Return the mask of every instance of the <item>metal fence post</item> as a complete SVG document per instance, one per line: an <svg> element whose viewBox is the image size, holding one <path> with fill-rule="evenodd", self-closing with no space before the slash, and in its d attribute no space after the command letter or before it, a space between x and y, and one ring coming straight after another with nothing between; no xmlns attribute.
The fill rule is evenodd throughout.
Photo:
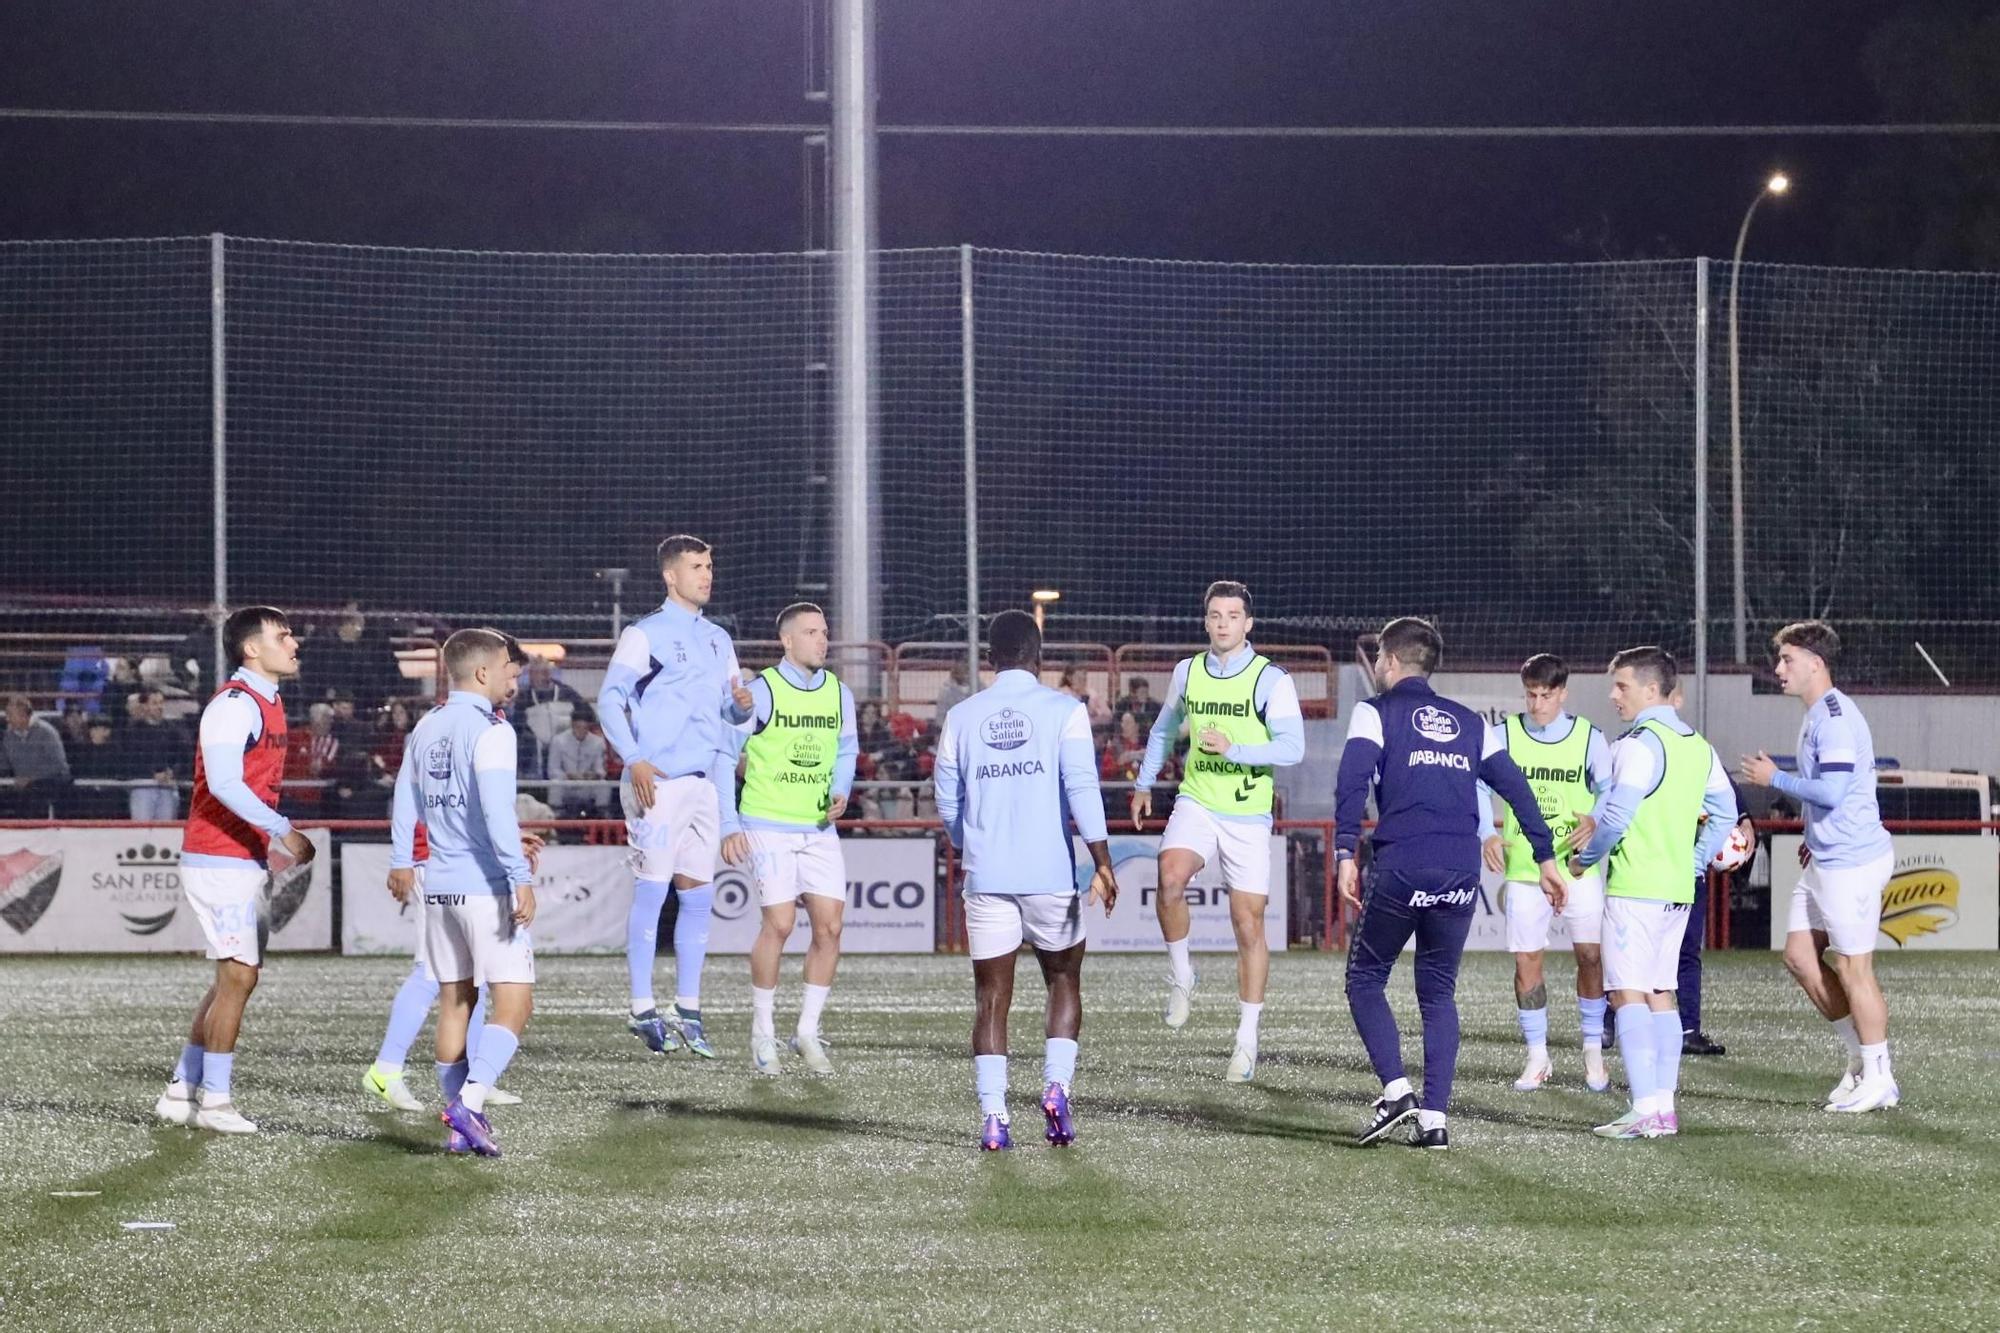
<svg viewBox="0 0 2000 1333"><path fill-rule="evenodd" d="M1695 261L1694 450L1694 674L1697 694L1694 712L1696 729L1707 734L1709 693L1708 602L1708 374L1709 352L1709 260L1702 256Z"/></svg>
<svg viewBox="0 0 2000 1333"><path fill-rule="evenodd" d="M213 687L221 684L227 659L227 647L223 641L223 628L228 612L227 453L226 407L227 395L225 314L225 238L219 231L210 236L211 321L211 419L212 481L212 600L210 615L212 621L214 678L209 684Z"/></svg>
<svg viewBox="0 0 2000 1333"><path fill-rule="evenodd" d="M966 537L966 623L969 689L978 689L980 658L978 515L976 466L977 460L975 321L973 283L974 269L973 248L968 243L960 247L960 295L963 458Z"/></svg>

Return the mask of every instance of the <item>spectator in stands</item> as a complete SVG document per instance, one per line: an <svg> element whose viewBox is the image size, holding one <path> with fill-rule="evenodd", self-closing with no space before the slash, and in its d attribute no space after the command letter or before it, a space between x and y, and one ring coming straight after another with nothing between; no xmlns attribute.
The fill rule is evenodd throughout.
<svg viewBox="0 0 2000 1333"><path fill-rule="evenodd" d="M75 705L75 701L65 701L69 704L61 715L60 730L66 753L70 760L73 776L80 776L75 773L77 755L90 745L89 732L94 715Z"/></svg>
<svg viewBox="0 0 2000 1333"><path fill-rule="evenodd" d="M179 815L179 780L188 777L195 743L183 725L165 719L165 697L160 690L147 690L135 696L134 719L124 727L117 741L118 777L145 785L131 787L126 794L128 815L133 821L160 822L175 820Z"/></svg>
<svg viewBox="0 0 2000 1333"><path fill-rule="evenodd" d="M1120 714L1117 733L1105 743L1100 758L1100 774L1103 780L1129 782L1135 779L1143 764L1147 742L1147 731L1141 727L1135 714L1128 711Z"/></svg>
<svg viewBox="0 0 2000 1333"><path fill-rule="evenodd" d="M401 766L404 750L414 723L414 716L408 704L401 700L390 700L378 713L376 729L369 747L369 772L372 783L387 793L392 793L395 780Z"/></svg>
<svg viewBox="0 0 2000 1333"><path fill-rule="evenodd" d="M100 709L112 718L115 727L121 728L135 716L136 696L143 689L137 667L130 659L119 657L108 658L108 677L99 702Z"/></svg>
<svg viewBox="0 0 2000 1333"><path fill-rule="evenodd" d="M605 778L608 750L604 737L593 730L595 715L587 705L579 704L571 710L567 728L552 739L547 754L548 775L550 779L569 779L595 782ZM547 802L564 818L587 818L599 813L605 789L592 785L571 785L561 782L551 782Z"/></svg>
<svg viewBox="0 0 2000 1333"><path fill-rule="evenodd" d="M557 776L548 764L549 748L554 741L569 728L572 715L585 702L575 690L555 678L552 664L539 654L529 659L527 672L507 713L515 723L520 753L519 774L521 778L534 779Z"/></svg>
<svg viewBox="0 0 2000 1333"><path fill-rule="evenodd" d="M935 704L933 729L940 725L951 708L971 695L970 674L967 660L961 656L951 663L947 682L939 690Z"/></svg>
<svg viewBox="0 0 2000 1333"><path fill-rule="evenodd" d="M331 702L342 691L350 692L359 707L372 711L390 694L400 691L400 681L393 650L385 633L371 627L358 602L350 601L343 606L333 633L316 632L303 648L300 660L310 699Z"/></svg>
<svg viewBox="0 0 2000 1333"><path fill-rule="evenodd" d="M1149 681L1143 676L1133 678L1128 687L1128 694L1117 704L1117 711L1121 714L1129 712L1134 715L1143 731L1149 731L1160 712L1160 704L1151 697Z"/></svg>
<svg viewBox="0 0 2000 1333"><path fill-rule="evenodd" d="M1084 703L1091 727L1095 730L1106 727L1111 721L1112 714L1108 704L1092 695L1088 687L1088 668L1082 664L1071 664L1063 669L1059 689Z"/></svg>
<svg viewBox="0 0 2000 1333"><path fill-rule="evenodd" d="M860 754L865 757L878 755L890 747L891 735L880 703L872 700L863 703L859 706L857 718L857 740Z"/></svg>
<svg viewBox="0 0 2000 1333"><path fill-rule="evenodd" d="M84 781L111 783L120 779L123 771L122 757L110 715L87 716L86 739L69 752L71 774L77 784L68 803L68 814L81 819L116 819L129 813L124 791L110 786L82 785Z"/></svg>
<svg viewBox="0 0 2000 1333"><path fill-rule="evenodd" d="M7 700L5 733L0 733L0 764L4 764L4 776L12 778L0 807L13 817L37 819L50 818L68 801L72 774L59 731L45 719L37 717L28 696L16 694Z"/></svg>
<svg viewBox="0 0 2000 1333"><path fill-rule="evenodd" d="M329 811L334 802L329 793L343 747L334 729L334 712L331 703L319 701L308 706L308 728L291 732L285 771L284 800L321 817L330 817Z"/></svg>

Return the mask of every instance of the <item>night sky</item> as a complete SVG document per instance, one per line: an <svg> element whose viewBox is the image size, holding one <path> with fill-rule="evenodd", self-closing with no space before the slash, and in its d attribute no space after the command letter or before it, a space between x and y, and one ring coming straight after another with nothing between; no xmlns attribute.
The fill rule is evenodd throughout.
<svg viewBox="0 0 2000 1333"><path fill-rule="evenodd" d="M1790 0L1638 6L1385 0L880 0L881 123L1406 125L1790 123L1979 118L1983 82L1932 95L1882 73L1895 27L1916 25L1938 49L1960 49L1967 10ZM1885 166L1950 151L1936 142L1801 138L1319 142L886 137L881 142L881 242L889 247L952 244L1209 259L1464 262L1727 252L1740 211L1768 169L1782 163L1799 181L1797 198L1758 229L1754 254L1783 262L1968 264L1981 258L1966 247L1926 243L1916 222L1879 217ZM415 245L682 252L798 249L804 236L797 135L613 134L0 122L0 238L205 233ZM772 122L823 121L825 107L806 102L800 0L430 6L351 0L316 7L13 0L0 17L0 105L37 107Z"/></svg>

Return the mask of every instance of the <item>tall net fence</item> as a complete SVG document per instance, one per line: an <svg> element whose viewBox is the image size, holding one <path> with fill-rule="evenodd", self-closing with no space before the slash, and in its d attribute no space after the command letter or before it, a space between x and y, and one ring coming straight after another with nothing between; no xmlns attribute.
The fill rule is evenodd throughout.
<svg viewBox="0 0 2000 1333"><path fill-rule="evenodd" d="M1218 576L1251 584L1264 638L1348 658L1358 632L1402 612L1437 617L1456 663L1507 663L1544 649L1587 661L1641 639L1693 648L1697 546L1706 536L1711 656L1727 665L1734 645L1726 265L1709 265L1708 531L1697 534L1698 265L1694 261L1460 268L1196 264L948 249L879 255L869 551L882 641L939 645L926 669L943 679L974 604L983 615L1052 591L1050 636L1108 664L1121 649L1197 638L1200 589ZM832 262L826 255L646 256L438 252L228 239L195 239L0 245L0 437L14 466L0 546L0 631L200 633L221 512L228 597L330 611L351 600L409 623L498 623L567 641L608 640L612 621L658 602L652 546L667 531L694 530L718 545L716 612L743 639L767 638L770 615L800 596L834 604L843 579ZM1847 627L1854 685L1935 682L1919 642L1957 688L2000 686L2000 602L1991 582L1997 483L1981 455L2000 424L2000 278L1747 265L1740 292L1746 645L1754 663L1776 623L1820 613Z"/></svg>

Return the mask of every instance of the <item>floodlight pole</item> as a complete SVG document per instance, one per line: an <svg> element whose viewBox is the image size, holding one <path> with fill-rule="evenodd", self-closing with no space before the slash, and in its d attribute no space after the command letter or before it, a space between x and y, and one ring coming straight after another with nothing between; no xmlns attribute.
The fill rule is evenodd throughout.
<svg viewBox="0 0 2000 1333"><path fill-rule="evenodd" d="M876 259L877 233L875 0L832 0L830 11L831 199L835 300L833 391L836 441L833 565L835 635L847 641L871 641L880 638L878 515L876 465Z"/></svg>

